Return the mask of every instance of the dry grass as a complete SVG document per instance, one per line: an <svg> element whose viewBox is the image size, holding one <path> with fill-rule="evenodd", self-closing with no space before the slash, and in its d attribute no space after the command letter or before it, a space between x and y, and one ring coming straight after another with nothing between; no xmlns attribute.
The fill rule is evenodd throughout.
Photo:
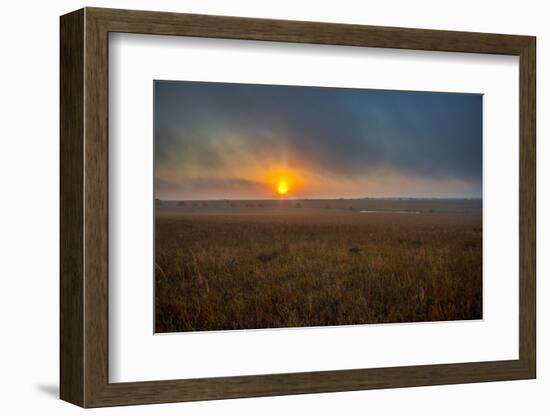
<svg viewBox="0 0 550 416"><path fill-rule="evenodd" d="M156 332L263 328L477 319L482 318L482 287L481 216L476 214L361 214L357 212L310 210L248 212L244 210L200 212L179 212L159 209L156 224Z"/></svg>

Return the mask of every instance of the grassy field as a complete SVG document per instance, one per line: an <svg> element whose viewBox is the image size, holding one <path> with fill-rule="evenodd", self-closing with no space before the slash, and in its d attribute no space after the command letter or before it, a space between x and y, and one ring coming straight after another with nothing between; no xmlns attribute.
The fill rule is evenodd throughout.
<svg viewBox="0 0 550 416"><path fill-rule="evenodd" d="M285 201L175 201L159 203L156 210L156 243L155 320L156 332L219 330L430 321L478 319L482 318L482 249L481 202L473 200L454 201L434 200L289 200Z"/></svg>

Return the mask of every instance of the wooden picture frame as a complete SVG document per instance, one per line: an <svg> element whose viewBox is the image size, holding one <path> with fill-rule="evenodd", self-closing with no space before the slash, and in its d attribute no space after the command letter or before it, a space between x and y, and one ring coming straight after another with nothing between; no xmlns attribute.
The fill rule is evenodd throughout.
<svg viewBox="0 0 550 416"><path fill-rule="evenodd" d="M535 234L536 230L535 141L535 55L535 37L521 36L305 22L93 8L86 8L62 16L60 21L61 39L60 61L61 73L60 110L61 158L60 335L60 395L62 399L83 407L93 407L328 392L536 378ZM114 32L357 46L510 55L519 56L520 176L519 360L514 360L297 373L122 383L109 383L108 370L108 35Z"/></svg>

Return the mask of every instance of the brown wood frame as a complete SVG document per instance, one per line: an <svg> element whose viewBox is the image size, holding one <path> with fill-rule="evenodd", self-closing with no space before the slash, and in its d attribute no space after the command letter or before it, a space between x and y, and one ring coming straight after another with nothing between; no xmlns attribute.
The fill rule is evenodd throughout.
<svg viewBox="0 0 550 416"><path fill-rule="evenodd" d="M535 37L306 22L91 8L85 8L60 17L60 55L61 77L60 103L61 163L60 262L60 395L62 399L83 407L91 407L325 392L523 379L536 378L535 234L536 230L535 158L536 96L535 84L536 42ZM109 32L118 32L360 46L511 55L520 56L520 138L519 143L520 161L519 359L515 360L281 374L123 383L109 383L108 375L108 37Z"/></svg>

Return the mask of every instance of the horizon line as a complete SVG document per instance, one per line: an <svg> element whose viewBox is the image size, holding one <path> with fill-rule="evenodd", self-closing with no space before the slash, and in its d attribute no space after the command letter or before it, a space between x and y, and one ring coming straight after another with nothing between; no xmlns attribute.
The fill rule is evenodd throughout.
<svg viewBox="0 0 550 416"><path fill-rule="evenodd" d="M484 199L481 197L350 197L346 198L342 197L325 198L327 197L311 198L288 197L282 198L214 198L192 199L171 199L154 197L155 200L166 201L260 201L270 201L307 200L363 200L367 199L382 200L478 200L482 201Z"/></svg>

